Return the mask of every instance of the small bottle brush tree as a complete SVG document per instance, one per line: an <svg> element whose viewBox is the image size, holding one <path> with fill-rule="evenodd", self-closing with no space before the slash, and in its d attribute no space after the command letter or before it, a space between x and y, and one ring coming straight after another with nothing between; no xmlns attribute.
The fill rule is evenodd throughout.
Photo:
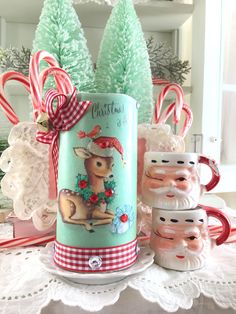
<svg viewBox="0 0 236 314"><path fill-rule="evenodd" d="M138 19L133 5L132 0L120 0L113 9L105 29L97 61L97 68L95 76L97 92L101 92L122 93L131 96L137 100L140 105L139 114L139 123L148 121L151 118L153 101L152 90L152 82L149 58L145 41L140 23Z"/></svg>
<svg viewBox="0 0 236 314"><path fill-rule="evenodd" d="M77 15L72 5L72 0L45 0L39 23L37 28L33 45L33 53L39 50L45 50L50 53L56 58L60 65L70 76L74 85L81 91L89 92L94 90L94 75L93 66L90 54L87 47L87 42L84 36L84 33ZM49 81L46 87L52 86L53 80Z"/></svg>

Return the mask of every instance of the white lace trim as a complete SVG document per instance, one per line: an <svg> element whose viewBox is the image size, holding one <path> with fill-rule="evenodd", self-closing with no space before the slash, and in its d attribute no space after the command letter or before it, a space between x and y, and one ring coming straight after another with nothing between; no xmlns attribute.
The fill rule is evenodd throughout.
<svg viewBox="0 0 236 314"><path fill-rule="evenodd" d="M13 208L15 213L18 218L23 220L33 218L33 221L37 229L42 230L49 228L55 221L56 217L56 201L50 201L48 198L48 145L42 144L36 141L36 124L31 122L22 122L12 128L8 138L9 146L3 153L0 158L0 168L6 173L1 182L2 193L9 198L13 200Z"/></svg>
<svg viewBox="0 0 236 314"><path fill-rule="evenodd" d="M235 261L236 245L223 245L214 250L211 258L206 267L200 270L191 272L178 272L164 269L156 265L153 265L143 273L128 277L119 282L102 286L75 284L46 272L42 267L39 260L40 248L20 249L8 251L0 252L0 270L1 274L0 287L0 313L22 313L33 314L40 313L41 309L45 306L52 300L61 300L64 304L72 306L79 306L88 311L99 311L105 306L116 303L119 298L121 292L129 286L139 291L143 298L151 302L156 302L165 310L169 312L177 311L179 308L188 309L192 307L194 299L198 297L202 294L213 299L222 308L231 308L236 310L236 265Z"/></svg>

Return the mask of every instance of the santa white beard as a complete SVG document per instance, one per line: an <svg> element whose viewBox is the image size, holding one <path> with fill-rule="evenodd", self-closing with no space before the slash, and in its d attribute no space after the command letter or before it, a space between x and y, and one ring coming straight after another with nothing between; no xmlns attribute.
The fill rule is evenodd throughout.
<svg viewBox="0 0 236 314"><path fill-rule="evenodd" d="M209 254L210 247L210 243L207 239L207 241L204 241L204 245L202 250L199 252L194 252L186 248L177 249L173 250L167 250L159 249L155 257L155 262L162 267L174 270L184 271L195 270L203 267L204 266ZM176 255L179 256L184 256L184 258L182 259L177 258Z"/></svg>
<svg viewBox="0 0 236 314"><path fill-rule="evenodd" d="M200 188L198 184L196 184L189 193L181 190L174 187L162 187L164 188L155 189L149 188L146 192L145 190L143 202L149 204L147 205L163 209L172 210L179 210L195 208L198 204L199 199L200 195ZM175 196L173 198L169 198L165 195L172 194Z"/></svg>

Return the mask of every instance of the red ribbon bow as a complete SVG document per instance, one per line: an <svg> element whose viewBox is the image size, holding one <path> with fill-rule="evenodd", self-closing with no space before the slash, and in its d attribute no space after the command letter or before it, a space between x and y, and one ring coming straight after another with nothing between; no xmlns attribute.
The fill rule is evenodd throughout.
<svg viewBox="0 0 236 314"><path fill-rule="evenodd" d="M84 115L91 104L91 101L82 101L78 102L76 94L76 88L74 88L72 95L69 97L52 89L48 90L45 96L45 101L46 111L48 114L50 123L52 127L50 129L47 133L38 131L36 137L39 142L43 143L50 144L49 161L49 176L50 180L49 185L50 190L49 193L50 198L55 199L57 196L58 163L59 148L58 144L59 132L62 131L67 131L77 124L77 123ZM55 106L55 101L58 103Z"/></svg>

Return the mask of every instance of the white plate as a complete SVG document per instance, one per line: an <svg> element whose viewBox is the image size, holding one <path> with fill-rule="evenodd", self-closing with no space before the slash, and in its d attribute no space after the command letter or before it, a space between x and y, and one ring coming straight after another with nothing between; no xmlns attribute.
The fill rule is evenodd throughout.
<svg viewBox="0 0 236 314"><path fill-rule="evenodd" d="M44 269L49 272L69 280L76 283L89 284L107 284L122 280L123 279L128 276L142 272L146 269L153 263L154 253L150 248L145 247L141 247L136 262L130 267L123 270L113 272L91 273L85 273L71 272L63 269L59 267L54 263L53 258L53 243L49 243L41 252L40 259Z"/></svg>

